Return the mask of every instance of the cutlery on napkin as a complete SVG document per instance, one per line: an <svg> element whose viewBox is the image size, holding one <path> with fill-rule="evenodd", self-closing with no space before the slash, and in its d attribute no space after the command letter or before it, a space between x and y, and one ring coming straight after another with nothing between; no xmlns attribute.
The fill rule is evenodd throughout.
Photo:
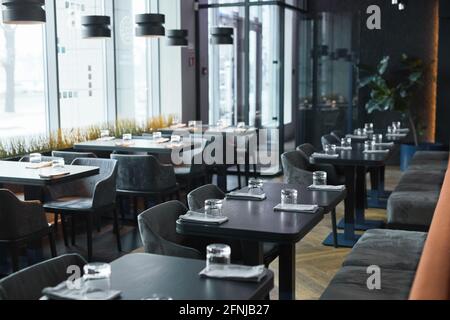
<svg viewBox="0 0 450 320"><path fill-rule="evenodd" d="M220 216L221 217L210 216L203 213L191 211L188 211L186 214L179 217L181 221L195 223L208 224L219 225L224 223L228 221L228 217Z"/></svg>
<svg viewBox="0 0 450 320"><path fill-rule="evenodd" d="M243 192L235 191L237 192L232 192L228 194L227 194L226 198L229 199L233 200L237 200L262 201L266 199L266 194L254 194Z"/></svg>
<svg viewBox="0 0 450 320"><path fill-rule="evenodd" d="M252 267L250 266L232 265L219 265L215 266L211 266L201 271L199 275L204 278L211 278L229 280L233 281L256 282L260 282L265 276L267 272L264 265Z"/></svg>
<svg viewBox="0 0 450 320"><path fill-rule="evenodd" d="M312 185L308 187L308 190L313 191L327 191L336 192L345 191L346 189L347 188L343 185L335 186L329 185L315 186L317 185Z"/></svg>
<svg viewBox="0 0 450 320"><path fill-rule="evenodd" d="M315 205L311 205L293 204L278 204L274 209L274 211L288 212L301 213L315 213L319 210L319 206Z"/></svg>

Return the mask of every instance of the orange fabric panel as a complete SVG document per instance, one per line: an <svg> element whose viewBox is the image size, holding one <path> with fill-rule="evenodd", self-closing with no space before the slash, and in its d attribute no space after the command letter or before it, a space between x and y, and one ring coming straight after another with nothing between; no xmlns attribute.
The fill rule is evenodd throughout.
<svg viewBox="0 0 450 320"><path fill-rule="evenodd" d="M450 170L448 170L439 201L429 233L410 296L410 300L450 300Z"/></svg>

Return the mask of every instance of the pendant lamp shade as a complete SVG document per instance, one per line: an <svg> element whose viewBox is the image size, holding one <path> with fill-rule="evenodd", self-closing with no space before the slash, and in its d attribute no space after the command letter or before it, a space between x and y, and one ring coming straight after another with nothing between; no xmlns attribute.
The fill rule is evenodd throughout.
<svg viewBox="0 0 450 320"><path fill-rule="evenodd" d="M234 36L234 28L216 27L211 29L211 36L212 36L211 40L211 44L216 45L232 45L234 42L233 36Z"/></svg>
<svg viewBox="0 0 450 320"><path fill-rule="evenodd" d="M167 45L170 46L188 46L188 40L187 38L188 34L188 30L184 29L176 29L172 30L168 30L166 35L167 37Z"/></svg>
<svg viewBox="0 0 450 320"><path fill-rule="evenodd" d="M139 14L135 16L136 24L136 28L135 33L137 37L161 37L165 36L165 29L163 24L165 23L165 16L161 14Z"/></svg>
<svg viewBox="0 0 450 320"><path fill-rule="evenodd" d="M41 24L46 22L46 14L43 8L45 4L45 0L2 0L2 8L3 24Z"/></svg>
<svg viewBox="0 0 450 320"><path fill-rule="evenodd" d="M110 27L111 23L111 19L109 16L95 15L88 16L81 16L82 34L82 39L103 38L111 38L111 29Z"/></svg>

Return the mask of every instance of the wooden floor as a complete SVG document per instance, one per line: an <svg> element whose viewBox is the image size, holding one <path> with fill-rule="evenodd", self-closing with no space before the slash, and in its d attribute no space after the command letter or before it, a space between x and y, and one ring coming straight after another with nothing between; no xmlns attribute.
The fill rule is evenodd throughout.
<svg viewBox="0 0 450 320"><path fill-rule="evenodd" d="M297 284L297 291L296 298L300 300L314 300L319 298L333 277L339 269L350 250L346 249L337 249L323 246L322 241L331 233L331 218L328 216L305 238L296 247L297 254L296 258L297 268L296 274ZM94 261L110 262L122 256L132 252L142 252L142 245L138 229L132 221L122 226L121 231L123 252L119 253L116 247L115 237L112 232L112 225L107 219L100 233L95 233L93 241L94 245ZM57 239L57 249L59 255L67 253L77 253L86 256L85 244L86 240L83 230L83 224L80 220L80 232L77 238L77 246L65 247L59 231ZM386 175L386 182L387 190L393 189L400 179L400 171L396 168L388 168ZM370 218L381 220L386 220L386 210L369 209L366 214ZM278 280L278 263L276 260L270 267L276 274ZM337 209L339 219L343 217L344 208L342 204ZM278 288L272 291L272 299L278 299ZM49 258L48 245L45 245L44 258ZM0 264L4 264L5 255L0 254ZM23 267L27 265L27 260L23 260ZM273 181L282 181L278 177Z"/></svg>

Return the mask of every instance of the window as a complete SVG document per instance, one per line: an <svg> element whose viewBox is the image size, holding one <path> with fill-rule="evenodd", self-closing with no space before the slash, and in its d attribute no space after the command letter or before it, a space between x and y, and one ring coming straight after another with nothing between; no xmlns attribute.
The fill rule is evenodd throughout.
<svg viewBox="0 0 450 320"><path fill-rule="evenodd" d="M8 25L3 24L0 18L0 139L16 136L25 137L45 133L47 125L46 118L45 76L44 49L43 42L44 35L43 26L37 25L30 26Z"/></svg>
<svg viewBox="0 0 450 320"><path fill-rule="evenodd" d="M107 121L107 96L106 73L106 50L105 41L113 41L98 39L81 39L80 17L84 15L104 14L103 1L81 0L56 1L57 19L57 35L59 70L59 79L60 119L62 128L68 128L85 127L90 125L103 123Z"/></svg>

